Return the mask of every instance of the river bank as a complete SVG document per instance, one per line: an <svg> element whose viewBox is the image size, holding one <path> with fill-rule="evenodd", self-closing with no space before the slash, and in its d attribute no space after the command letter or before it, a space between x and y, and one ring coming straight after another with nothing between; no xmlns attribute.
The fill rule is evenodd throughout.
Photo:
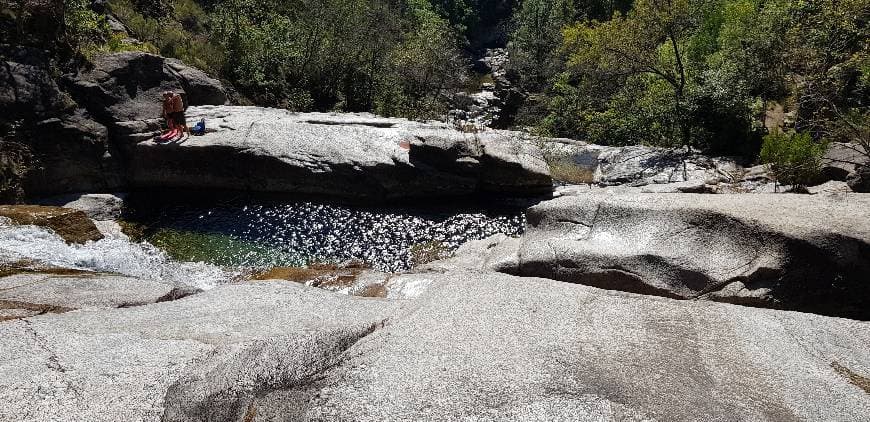
<svg viewBox="0 0 870 422"><path fill-rule="evenodd" d="M745 419L862 420L869 413L870 323L762 307L812 310L813 303L793 302L789 292L806 294L846 311L867 289L841 290L850 274L866 276L870 232L866 194L815 196L782 194L718 195L599 192L565 196L528 209L525 232L519 237L500 235L462 245L452 257L421 265L399 275L356 269L343 285L311 283L324 273L313 271L295 281L241 278L199 291L179 292L165 280L155 281L160 264L132 278L100 273L57 275L21 274L0 278L0 304L30 307L2 321L0 401L20 405L2 407L1 417L15 420L67 418L95 420L273 420L279 418L404 420L408 417L441 420L465 417L489 419L594 418L609 420L692 420L699 415ZM677 300L686 289L707 290L686 274L706 274L719 291L707 297ZM96 251L96 256L128 255L118 242ZM823 284L815 292L800 282L810 277ZM807 213L827 215L824 221L806 221ZM18 239L32 246L45 239ZM77 248L97 247L103 239ZM511 396L510 404L491 405ZM851 244L835 237L848 234Z"/></svg>

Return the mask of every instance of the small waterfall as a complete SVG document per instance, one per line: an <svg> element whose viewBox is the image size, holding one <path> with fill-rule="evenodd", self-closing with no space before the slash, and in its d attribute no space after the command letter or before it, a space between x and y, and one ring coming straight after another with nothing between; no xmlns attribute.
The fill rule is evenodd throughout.
<svg viewBox="0 0 870 422"><path fill-rule="evenodd" d="M0 219L0 262L14 262L22 260L34 261L59 267L98 272L107 272L206 289L228 282L239 276L240 272L200 262L176 262L171 260L166 253L146 242L140 243L131 243L124 235L110 234L102 240L81 245L68 244L57 235L50 231L36 226L18 226L7 223Z"/></svg>

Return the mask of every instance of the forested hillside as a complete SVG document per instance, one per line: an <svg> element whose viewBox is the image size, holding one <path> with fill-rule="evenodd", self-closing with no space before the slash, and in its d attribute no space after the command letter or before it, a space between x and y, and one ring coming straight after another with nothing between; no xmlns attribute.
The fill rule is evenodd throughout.
<svg viewBox="0 0 870 422"><path fill-rule="evenodd" d="M602 144L690 145L703 150L753 156L759 152L762 137L773 129L805 133L818 142L825 140L868 142L868 106L870 102L870 4L864 0L230 0L113 0L107 1L67 0L49 16L27 10L39 1L3 1L4 44L54 46L53 56L62 72L87 63L89 57L102 51L143 50L181 59L225 81L235 89L237 102L301 110L370 111L385 115L418 118L442 118L451 107L454 92L475 92L488 75L476 73L474 64L488 48L506 48L510 55L508 77L522 90L525 101L515 123L544 135L569 137ZM63 24L52 27L52 16Z"/></svg>

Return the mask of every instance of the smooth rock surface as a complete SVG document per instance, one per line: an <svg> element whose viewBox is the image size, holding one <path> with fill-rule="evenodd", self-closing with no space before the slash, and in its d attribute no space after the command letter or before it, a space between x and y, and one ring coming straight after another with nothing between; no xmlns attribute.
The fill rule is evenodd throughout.
<svg viewBox="0 0 870 422"><path fill-rule="evenodd" d="M360 338L370 333L396 310L398 303L341 296L287 282L228 285L176 301L125 309L76 311L0 323L0 420L33 421L62 421L73 420L104 421L135 420L142 421L243 420L253 397L280 388L312 382L320 372L340 363L344 351Z"/></svg>
<svg viewBox="0 0 870 422"><path fill-rule="evenodd" d="M100 221L113 220L119 219L123 211L125 194L121 193L112 194L104 193L88 193L84 194L74 194L42 199L40 203L47 205L53 205L83 211L89 218Z"/></svg>
<svg viewBox="0 0 870 422"><path fill-rule="evenodd" d="M135 148L131 162L131 181L136 188L222 189L261 192L323 195L346 199L375 200L459 196L483 193L519 195L545 194L553 190L548 168L537 148L522 135L514 132L492 131L475 134L462 133L442 123L419 123L401 119L387 119L365 114L292 113L282 110L252 107L206 106L190 108L187 119L193 122L205 117L209 133L169 145L149 141L140 143Z"/></svg>
<svg viewBox="0 0 870 422"><path fill-rule="evenodd" d="M404 284L426 284L426 291L415 300L392 301L349 297L281 281L227 285L177 301L123 309L74 311L0 323L0 420L43 421L79 420L98 421L135 420L150 421L401 420L808 420L864 421L870 413L870 396L863 386L870 371L870 323L709 302L691 302L602 290L552 281L476 271L406 274Z"/></svg>
<svg viewBox="0 0 870 422"><path fill-rule="evenodd" d="M690 302L620 293L538 279L522 279L489 273L471 272L425 276L434 280L432 289L415 301L415 307L357 343L348 353L348 360L333 370L319 383L268 393L257 398L253 406L254 420L541 420L660 421L805 420L864 421L870 414L870 395L855 383L870 372L870 327L868 323L796 313L756 309L709 302Z"/></svg>
<svg viewBox="0 0 870 422"><path fill-rule="evenodd" d="M0 217L8 218L14 223L20 225L34 225L49 228L69 243L82 243L99 240L104 237L89 217L82 211L60 207L27 205L0 205Z"/></svg>
<svg viewBox="0 0 870 422"><path fill-rule="evenodd" d="M512 259L501 256L490 268L513 274L541 277L617 290L679 298L706 298L750 305L789 309L863 319L870 319L870 218L870 196L841 193L835 196L781 195L676 195L591 193L578 196L566 196L535 206L527 212L528 228Z"/></svg>
<svg viewBox="0 0 870 422"><path fill-rule="evenodd" d="M157 302L168 295L175 287L170 284L122 276L99 274L58 275L38 274L21 274L0 278L0 300L14 301L34 304L58 306L75 309L90 308L114 308L126 306L135 306Z"/></svg>
<svg viewBox="0 0 870 422"><path fill-rule="evenodd" d="M822 159L822 176L825 181L833 180L836 181L846 181L849 176L855 172L857 167L864 165L870 164L870 153L866 152L860 145L835 142L832 142Z"/></svg>

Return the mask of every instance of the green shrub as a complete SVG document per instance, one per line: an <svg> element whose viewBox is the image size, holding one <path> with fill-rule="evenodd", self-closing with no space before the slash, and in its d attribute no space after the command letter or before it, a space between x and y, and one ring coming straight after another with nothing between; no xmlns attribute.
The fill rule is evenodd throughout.
<svg viewBox="0 0 870 422"><path fill-rule="evenodd" d="M140 40L143 44L133 44L122 42L122 37L113 36L108 41L108 46L103 49L110 51L123 51L132 50L145 51L179 59L188 64L201 69L212 75L217 75L224 65L226 54L218 44L211 41L206 30L209 17L197 3L192 0L181 0L173 3L173 16L159 19L146 16L140 13L130 0L111 0L110 5L113 14L129 28L131 36Z"/></svg>
<svg viewBox="0 0 870 422"><path fill-rule="evenodd" d="M91 57L105 42L109 34L109 28L106 18L90 10L90 0L64 0L64 6L63 23L65 40L67 44L87 58Z"/></svg>
<svg viewBox="0 0 870 422"><path fill-rule="evenodd" d="M813 140L809 133L784 133L780 131L775 131L764 137L761 153L762 162L769 165L772 174L779 183L796 187L804 187L814 182L819 175L821 168L821 159L827 149L827 144L823 142L817 142Z"/></svg>

